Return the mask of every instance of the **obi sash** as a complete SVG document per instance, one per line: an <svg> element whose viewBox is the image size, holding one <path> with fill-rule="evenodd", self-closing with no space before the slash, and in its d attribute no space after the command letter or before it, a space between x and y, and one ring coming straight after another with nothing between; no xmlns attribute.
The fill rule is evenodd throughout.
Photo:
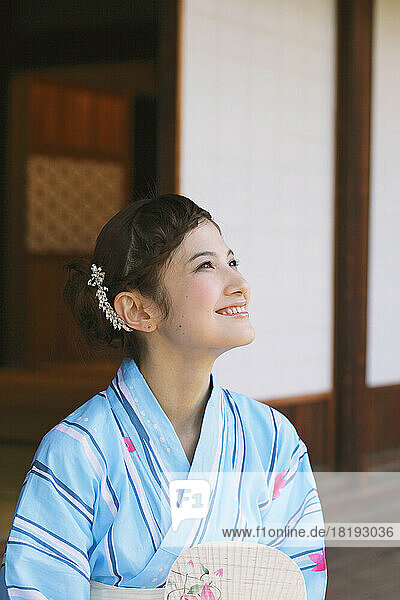
<svg viewBox="0 0 400 600"><path fill-rule="evenodd" d="M129 588L117 587L103 584L95 581L90 581L90 600L163 600L165 590L164 588L154 589Z"/></svg>

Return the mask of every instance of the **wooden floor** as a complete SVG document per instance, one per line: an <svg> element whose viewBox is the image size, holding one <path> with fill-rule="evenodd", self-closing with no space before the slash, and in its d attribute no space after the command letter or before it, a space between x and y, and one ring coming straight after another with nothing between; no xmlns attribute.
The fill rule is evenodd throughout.
<svg viewBox="0 0 400 600"><path fill-rule="evenodd" d="M326 553L328 576L327 600L400 600L400 547L364 547L360 548L352 547L335 547L327 545ZM0 556L2 555L11 523L19 490L34 454L35 447L13 446L0 443ZM336 502L331 506L326 501L326 512L333 522L336 516L335 509L340 507L343 502L350 508L352 499L345 495L348 491L336 495ZM399 506L399 494L389 491L388 482L384 488L386 501L389 495L392 499L392 506L394 510L391 514L390 507L386 507L387 513L394 517ZM374 501L374 505L381 504ZM363 518L367 517L364 511Z"/></svg>

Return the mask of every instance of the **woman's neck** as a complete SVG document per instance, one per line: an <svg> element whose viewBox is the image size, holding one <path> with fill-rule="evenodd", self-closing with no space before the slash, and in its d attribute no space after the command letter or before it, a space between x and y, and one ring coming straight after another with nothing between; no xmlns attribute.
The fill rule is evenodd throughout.
<svg viewBox="0 0 400 600"><path fill-rule="evenodd" d="M210 377L212 366L214 361L196 360L193 356L182 358L176 356L162 357L152 353L138 366L148 385L177 432L190 435L200 431L205 408L212 391Z"/></svg>

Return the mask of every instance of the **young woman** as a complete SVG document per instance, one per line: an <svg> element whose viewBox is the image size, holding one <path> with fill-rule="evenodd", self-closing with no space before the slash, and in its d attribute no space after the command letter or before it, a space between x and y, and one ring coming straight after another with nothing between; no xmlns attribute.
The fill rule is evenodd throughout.
<svg viewBox="0 0 400 600"><path fill-rule="evenodd" d="M226 539L268 544L288 554L299 566L305 578L308 600L321 600L325 597L326 573L323 541L310 539L299 546L281 532L271 532L271 526L323 525L321 508L306 448L289 421L277 411L242 394L220 387L211 372L215 359L228 350L251 343L255 335L249 316L250 288L211 214L184 196L170 194L134 202L115 215L99 233L92 261L79 260L69 264L70 275L63 296L91 345L122 346L124 359L109 387L86 402L44 436L35 455L19 497L2 567L1 597L28 600L86 600L92 598L162 598L169 569L183 549L203 542ZM168 484L176 479L209 481L209 509L205 518L184 518L176 529L172 527ZM242 528L254 527L247 535Z"/></svg>

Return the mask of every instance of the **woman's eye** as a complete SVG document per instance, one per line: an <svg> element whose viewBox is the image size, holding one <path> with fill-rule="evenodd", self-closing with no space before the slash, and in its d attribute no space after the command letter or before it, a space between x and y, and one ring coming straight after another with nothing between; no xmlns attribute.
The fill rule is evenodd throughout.
<svg viewBox="0 0 400 600"><path fill-rule="evenodd" d="M211 261L207 261L207 262L201 264L197 269L197 270L201 269L207 265L212 265ZM234 266L238 268L239 262L237 259L232 259L229 264L234 263ZM206 270L208 270L207 268Z"/></svg>
<svg viewBox="0 0 400 600"><path fill-rule="evenodd" d="M210 265L212 264L211 261L207 261L207 262L201 264L197 269L198 270L204 267L205 265L210 264Z"/></svg>

